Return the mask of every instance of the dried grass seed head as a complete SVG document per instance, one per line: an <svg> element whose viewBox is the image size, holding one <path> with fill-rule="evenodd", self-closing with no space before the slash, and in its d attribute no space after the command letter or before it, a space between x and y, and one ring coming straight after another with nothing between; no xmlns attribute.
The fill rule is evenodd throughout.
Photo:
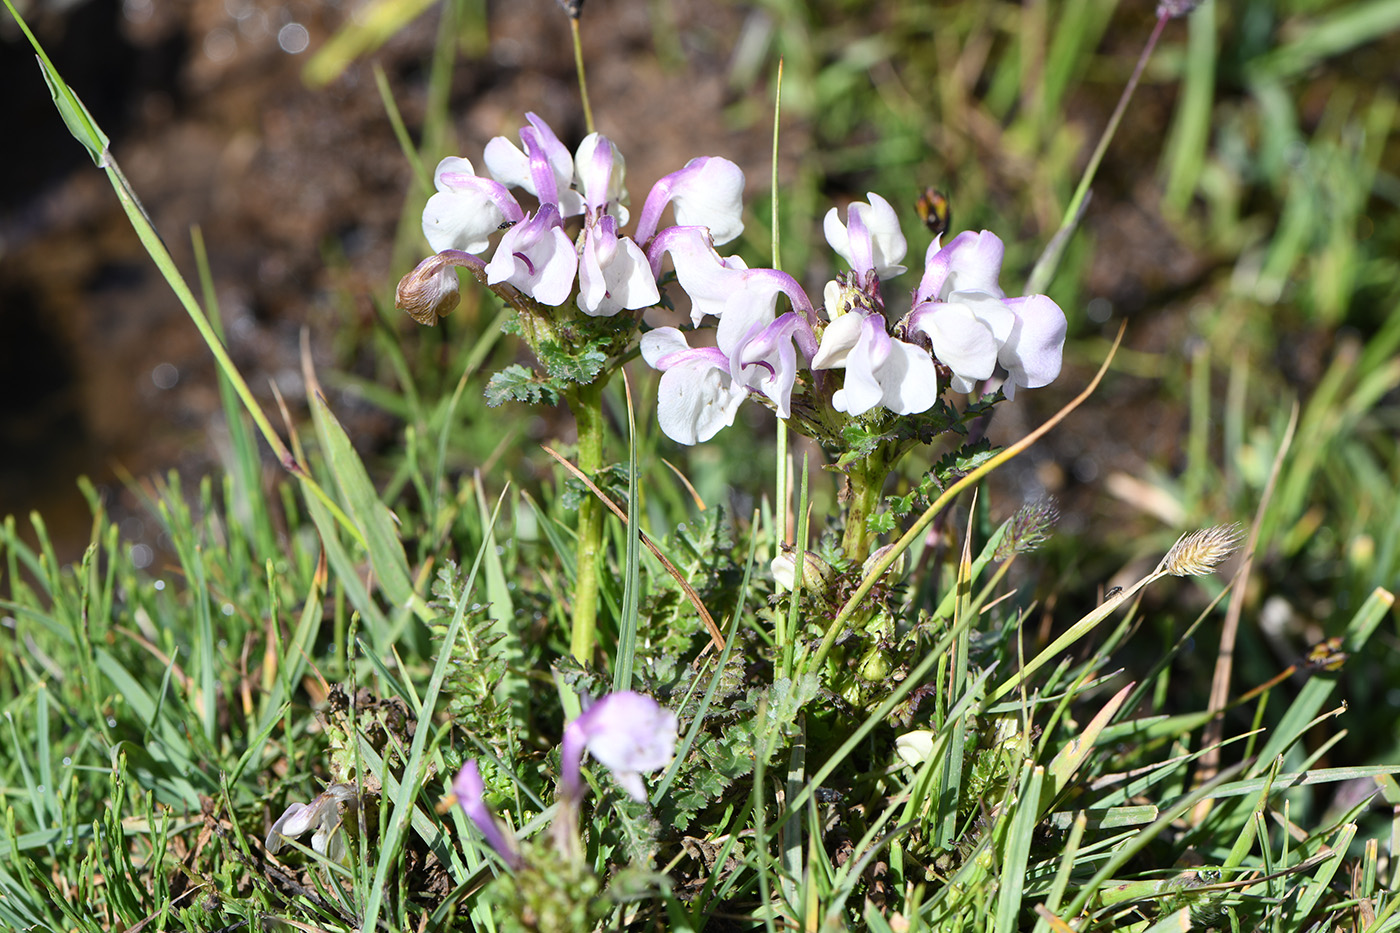
<svg viewBox="0 0 1400 933"><path fill-rule="evenodd" d="M1208 574L1238 547L1243 537L1243 529L1237 522L1199 530L1182 536L1169 551L1159 566L1159 571L1176 576L1196 576Z"/></svg>

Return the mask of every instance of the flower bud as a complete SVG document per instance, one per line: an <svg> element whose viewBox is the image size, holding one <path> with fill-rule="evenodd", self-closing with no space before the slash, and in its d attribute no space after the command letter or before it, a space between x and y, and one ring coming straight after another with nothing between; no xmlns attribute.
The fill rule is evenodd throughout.
<svg viewBox="0 0 1400 933"><path fill-rule="evenodd" d="M805 589L809 591L825 588L831 579L832 569L827 563L814 553L807 551L804 555L803 577ZM788 592L794 590L796 571L796 551L785 551L771 562L771 568L778 590Z"/></svg>
<svg viewBox="0 0 1400 933"><path fill-rule="evenodd" d="M1201 0L1160 0L1156 9L1157 18L1179 18L1187 15L1194 11L1199 4Z"/></svg>
<svg viewBox="0 0 1400 933"><path fill-rule="evenodd" d="M486 841L512 869L519 869L523 863L513 837L504 830L491 812L485 801L485 785L475 759L468 759L463 765L453 783L453 791L457 801L467 816L475 825Z"/></svg>
<svg viewBox="0 0 1400 933"><path fill-rule="evenodd" d="M888 679L892 668L886 651L878 643L869 649L861 660L858 669L858 675L864 680L871 683L878 683Z"/></svg>
<svg viewBox="0 0 1400 933"><path fill-rule="evenodd" d="M881 547L869 555L862 566L862 577L869 575L880 561L891 552L895 545L891 544ZM906 551L901 551L899 555L883 575L892 582L903 577L906 565Z"/></svg>
<svg viewBox="0 0 1400 933"><path fill-rule="evenodd" d="M899 756L908 766L918 768L932 754L935 736L933 732L926 730L916 730L902 735L896 738L895 745L896 751Z"/></svg>
<svg viewBox="0 0 1400 933"><path fill-rule="evenodd" d="M404 311L418 323L428 326L434 326L440 318L444 317L457 307L460 298L458 276L453 262L438 254L425 259L400 281L396 290L396 306Z"/></svg>
<svg viewBox="0 0 1400 933"><path fill-rule="evenodd" d="M867 295L862 289L852 273L839 273L837 277L824 286L823 296L827 320L833 322L843 315L855 310L870 310L871 304Z"/></svg>

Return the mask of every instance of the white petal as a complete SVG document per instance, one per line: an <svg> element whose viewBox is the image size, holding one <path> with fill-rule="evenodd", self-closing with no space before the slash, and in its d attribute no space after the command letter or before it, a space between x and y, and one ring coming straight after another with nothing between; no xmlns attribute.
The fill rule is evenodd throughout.
<svg viewBox="0 0 1400 933"><path fill-rule="evenodd" d="M505 216L490 199L475 193L463 193L448 191L434 194L424 207L422 218L422 231L435 253L451 248L474 254L482 253L489 245L490 236L498 230Z"/></svg>
<svg viewBox="0 0 1400 933"><path fill-rule="evenodd" d="M288 806L281 816L274 822L265 839L265 847L269 853L276 854L282 846L285 838L299 836L308 830L315 813L303 803L295 802Z"/></svg>
<svg viewBox="0 0 1400 933"><path fill-rule="evenodd" d="M654 369L660 369L659 360L668 355L690 349L686 337L675 327L659 327L643 335L640 339L640 350L645 361Z"/></svg>
<svg viewBox="0 0 1400 933"><path fill-rule="evenodd" d="M504 136L497 136L488 141L484 149L484 162L489 173L495 180L508 187L519 187L533 194L537 194L530 170L529 158L521 149Z"/></svg>
<svg viewBox="0 0 1400 933"><path fill-rule="evenodd" d="M834 207L829 209L823 219L823 231L829 246L849 264L851 263L849 234L846 225L841 222L838 209Z"/></svg>
<svg viewBox="0 0 1400 933"><path fill-rule="evenodd" d="M446 157L439 162L434 174L435 186L440 193L455 190L450 176L456 175L465 176L472 176L476 174L473 165L470 160L460 157Z"/></svg>
<svg viewBox="0 0 1400 933"><path fill-rule="evenodd" d="M965 305L960 304L936 304L919 316L915 329L927 335L930 339L935 357L949 367L960 381L985 379L991 376L996 364L998 345L990 328Z"/></svg>
<svg viewBox="0 0 1400 933"><path fill-rule="evenodd" d="M1005 296L998 283L998 279L1004 256L1004 245L998 237L989 231L983 231L974 234L969 231L958 235L945 249L948 256L950 268L949 280L944 287L944 291L980 291L1000 297Z"/></svg>
<svg viewBox="0 0 1400 933"><path fill-rule="evenodd" d="M861 213L871 235L875 270L881 280L895 277L905 272L907 267L899 264L907 252L907 244L900 228L897 215L887 200L872 192L867 195L869 199L869 208Z"/></svg>
<svg viewBox="0 0 1400 933"><path fill-rule="evenodd" d="M613 770L612 774L618 783L633 800L639 803L645 802L647 798L644 783L640 774L636 772Z"/></svg>
<svg viewBox="0 0 1400 933"><path fill-rule="evenodd" d="M690 445L709 440L724 428L732 425L738 408L747 396L745 388L733 386L728 372L709 365L685 365L670 369L662 376L658 391L658 424L666 435L678 443Z"/></svg>
<svg viewBox="0 0 1400 933"><path fill-rule="evenodd" d="M864 315L857 313L847 313L828 324L823 333L819 349L811 364L812 369L832 369L845 367L849 353L855 347L862 329Z"/></svg>
<svg viewBox="0 0 1400 933"><path fill-rule="evenodd" d="M671 202L678 226L703 226L709 229L711 238L716 245L728 243L740 235L744 227L742 219L742 194L745 181L743 172L734 162L718 157L700 157L687 164L687 170L694 166L693 172L682 171L673 190Z"/></svg>
<svg viewBox="0 0 1400 933"><path fill-rule="evenodd" d="M1038 388L1049 384L1058 376L1062 365L1063 346L1067 329L1067 323L1063 312L1054 301L1044 295L1036 295L1007 301L1017 319L1017 325L1001 349L1000 360L1012 377L1006 388L1008 397L1013 397L1016 385L1028 388Z"/></svg>
<svg viewBox="0 0 1400 933"><path fill-rule="evenodd" d="M832 403L835 409L857 417L881 404L885 391L876 374L888 360L890 340L883 330L884 319L872 320L877 316L869 314L862 322L860 337L856 345L847 356L843 388L833 394Z"/></svg>
<svg viewBox="0 0 1400 933"><path fill-rule="evenodd" d="M595 238L586 235L584 250L580 263L580 309L593 316L610 316L625 308L631 310L652 306L659 301L660 296L646 256L630 238L615 238L612 254L605 260L599 255Z"/></svg>
<svg viewBox="0 0 1400 933"><path fill-rule="evenodd" d="M880 382L884 391L881 404L895 414L911 414L925 411L932 407L938 398L936 371L930 354L917 347L897 340L892 342L891 353L880 374Z"/></svg>

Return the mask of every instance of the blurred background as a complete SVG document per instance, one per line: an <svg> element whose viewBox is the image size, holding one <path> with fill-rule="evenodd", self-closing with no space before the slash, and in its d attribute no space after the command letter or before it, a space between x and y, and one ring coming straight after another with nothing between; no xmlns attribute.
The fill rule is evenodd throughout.
<svg viewBox="0 0 1400 933"><path fill-rule="evenodd" d="M1001 516L1026 499L1055 494L1064 516L1046 584L1085 597L1112 584L1126 557L1151 563L1182 530L1253 517L1294 399L1302 406L1297 440L1278 483L1247 639L1262 662L1243 679L1259 683L1346 619L1371 587L1400 584L1400 360L1400 176L1396 94L1400 94L1400 4L1391 0L1240 0L1169 22L1095 181L1081 228L1048 290L1070 317L1063 377L1001 409L991 435L1005 443L1041 421L1083 388L1123 320L1129 331L1116 368L1090 403L1002 476ZM390 456L402 431L406 372L425 396L451 391L489 316L472 290L446 326L425 330L391 307L393 285L427 250L416 229L432 166L445 154L478 158L491 135L514 136L527 109L540 113L570 146L583 135L568 22L554 0L301 2L250 0L28 0L21 8L58 68L112 139L112 149L190 282L199 281L189 230L200 227L230 353L270 413L274 382L298 418L304 415L298 336L305 326L335 409L364 453ZM900 209L915 257L926 247L912 205L926 185L949 194L955 230L992 228L1009 244L1003 284L1015 291L1059 225L1081 172L1157 20L1150 2L1102 0L944 3L772 0L762 3L589 0L581 28L596 122L624 152L635 207L653 180L701 154L725 155L746 169L754 214L740 250L766 265L773 88L778 58L785 63L779 160L784 264L817 296L833 265L818 231L827 208L875 190ZM0 113L13 131L0 159L0 515L41 511L67 560L82 553L91 519L75 478L86 473L104 490L137 558L159 559L158 529L125 477L218 472L229 455L211 356L131 231L105 179L61 125L25 40L6 15L0 26ZM516 416L505 443L472 443L500 431L478 400L466 420L455 468L476 468L468 451L493 449L501 470L525 470L552 427L546 416ZM717 468L741 493L772 417L747 405L755 431L730 431L723 449L692 451L691 470ZM1361 692L1400 709L1400 687L1383 677ZM390 96L419 155L405 156L381 91ZM498 369L515 351L505 343L490 358ZM1379 641L1393 654L1395 626L1383 626ZM886 296L894 315L905 310L897 288Z"/></svg>

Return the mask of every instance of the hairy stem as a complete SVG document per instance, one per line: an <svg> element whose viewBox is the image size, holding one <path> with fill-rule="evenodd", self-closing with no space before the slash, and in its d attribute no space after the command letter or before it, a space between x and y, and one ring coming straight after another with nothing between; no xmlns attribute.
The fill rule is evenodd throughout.
<svg viewBox="0 0 1400 933"><path fill-rule="evenodd" d="M852 466L847 476L848 486L847 516L842 548L845 558L857 566L863 563L870 553L875 534L869 530L867 520L878 508L884 483L891 466L879 450L865 460Z"/></svg>
<svg viewBox="0 0 1400 933"><path fill-rule="evenodd" d="M578 511L576 565L576 575L572 608L571 653L581 663L591 663L595 644L598 601L598 575L603 555L603 505L591 494L581 500ZM576 422L578 435L578 468L591 479L595 479L602 466L604 420L602 406L603 382L578 387L566 397Z"/></svg>

